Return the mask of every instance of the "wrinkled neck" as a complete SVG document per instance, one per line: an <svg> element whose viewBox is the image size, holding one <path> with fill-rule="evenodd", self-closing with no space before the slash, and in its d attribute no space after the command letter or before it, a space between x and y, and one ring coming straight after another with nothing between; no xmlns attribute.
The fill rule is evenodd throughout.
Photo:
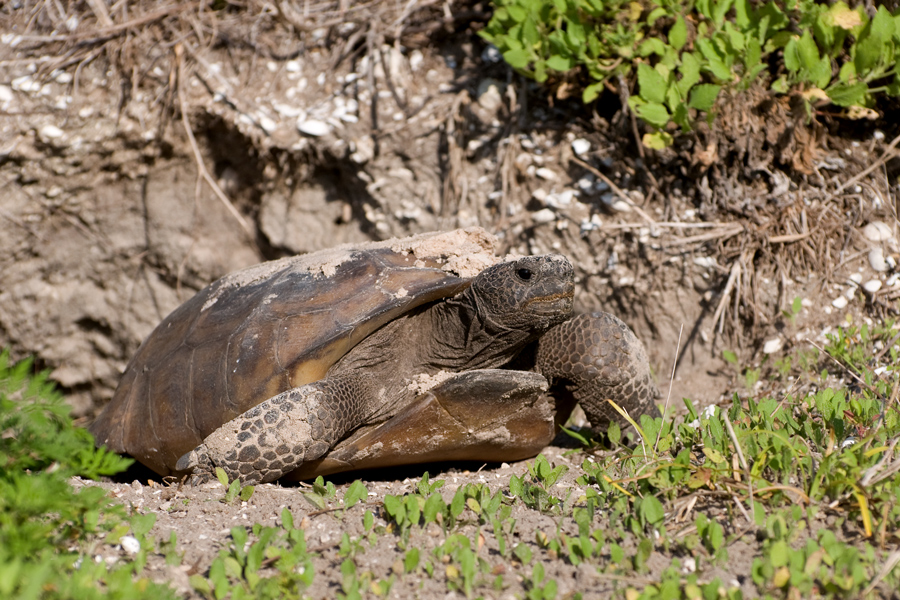
<svg viewBox="0 0 900 600"><path fill-rule="evenodd" d="M492 319L480 304L477 296L469 289L456 297L448 299L434 306L429 312L432 322L433 341L429 361L443 369L464 370L496 368L505 364L523 347L536 336L531 332L503 327Z"/></svg>

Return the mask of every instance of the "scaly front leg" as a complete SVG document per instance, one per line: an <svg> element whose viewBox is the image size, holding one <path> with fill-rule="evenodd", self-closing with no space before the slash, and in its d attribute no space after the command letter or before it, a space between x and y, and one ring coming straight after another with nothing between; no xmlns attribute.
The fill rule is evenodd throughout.
<svg viewBox="0 0 900 600"><path fill-rule="evenodd" d="M319 458L350 430L359 425L365 416L365 407L370 405L372 394L367 378L346 376L330 378L286 391L271 398L224 424L206 438L202 444L182 456L177 462L176 469L182 472L191 472L195 483L214 479L216 467L222 467L230 479L238 479L245 485L273 481L295 469L304 462Z"/></svg>

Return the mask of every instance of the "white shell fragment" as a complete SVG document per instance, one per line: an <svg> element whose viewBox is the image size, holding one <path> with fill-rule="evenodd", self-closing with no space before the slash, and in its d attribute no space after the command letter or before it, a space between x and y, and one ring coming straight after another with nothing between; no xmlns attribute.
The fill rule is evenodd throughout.
<svg viewBox="0 0 900 600"><path fill-rule="evenodd" d="M576 155L583 156L589 152L591 148L591 144L587 139L579 138L572 141L572 148Z"/></svg>
<svg viewBox="0 0 900 600"><path fill-rule="evenodd" d="M862 286L865 291L870 293L874 293L880 290L883 284L881 280L877 279L872 279L863 284Z"/></svg>
<svg viewBox="0 0 900 600"><path fill-rule="evenodd" d="M120 541L122 548L127 552L132 555L137 554L140 550L141 546L139 541L135 538L131 536L123 536Z"/></svg>
<svg viewBox="0 0 900 600"><path fill-rule="evenodd" d="M42 139L57 139L63 136L64 132L59 128L53 125L46 125L40 128L39 134Z"/></svg>
<svg viewBox="0 0 900 600"><path fill-rule="evenodd" d="M880 242L888 240L893 237L893 233L891 227L882 221L874 221L867 224L863 229L863 235L869 240L873 242Z"/></svg>
<svg viewBox="0 0 900 600"><path fill-rule="evenodd" d="M320 137L329 134L332 130L331 126L324 122L314 119L307 119L309 120L302 121L297 124L297 129L304 134L315 137Z"/></svg>
<svg viewBox="0 0 900 600"><path fill-rule="evenodd" d="M532 214L532 218L535 223L548 223L557 219L556 214L552 209L546 208L535 212Z"/></svg>
<svg viewBox="0 0 900 600"><path fill-rule="evenodd" d="M496 80L488 78L480 81L477 91L477 101L480 106L486 110L493 112L497 111L502 107L503 103L502 94L505 88L504 84Z"/></svg>
<svg viewBox="0 0 900 600"><path fill-rule="evenodd" d="M844 296L839 296L832 301L832 306L839 309L842 309L846 307L848 303L848 299Z"/></svg>
<svg viewBox="0 0 900 600"><path fill-rule="evenodd" d="M535 172L535 175L540 178L545 180L552 181L558 179L556 173L552 170L543 166L542 168L538 168Z"/></svg>
<svg viewBox="0 0 900 600"><path fill-rule="evenodd" d="M878 272L883 272L888 270L888 266L884 256L882 248L876 247L871 250L868 254L868 258L871 268Z"/></svg>
<svg viewBox="0 0 900 600"><path fill-rule="evenodd" d="M698 266L704 268L713 268L717 266L717 262L714 257L706 256L698 256L693 259L693 263Z"/></svg>
<svg viewBox="0 0 900 600"><path fill-rule="evenodd" d="M780 338L773 338L765 342L763 348L763 353L771 355L777 352L782 348L783 344L783 340Z"/></svg>

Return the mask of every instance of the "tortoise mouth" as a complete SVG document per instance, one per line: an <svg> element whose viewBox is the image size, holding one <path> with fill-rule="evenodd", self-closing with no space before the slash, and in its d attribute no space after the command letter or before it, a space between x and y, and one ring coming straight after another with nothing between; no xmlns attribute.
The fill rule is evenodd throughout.
<svg viewBox="0 0 900 600"><path fill-rule="evenodd" d="M533 313L541 315L552 315L567 314L572 311L573 305L574 291L567 291L562 293L549 295L533 299L526 305L528 310Z"/></svg>

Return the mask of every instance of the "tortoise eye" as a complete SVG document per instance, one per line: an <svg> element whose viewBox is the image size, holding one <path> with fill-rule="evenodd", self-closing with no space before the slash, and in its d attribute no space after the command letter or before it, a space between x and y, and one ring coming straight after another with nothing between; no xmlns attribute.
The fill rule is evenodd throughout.
<svg viewBox="0 0 900 600"><path fill-rule="evenodd" d="M533 274L531 270L527 268L522 267L522 268L517 269L516 274L521 280L527 281L531 279Z"/></svg>

